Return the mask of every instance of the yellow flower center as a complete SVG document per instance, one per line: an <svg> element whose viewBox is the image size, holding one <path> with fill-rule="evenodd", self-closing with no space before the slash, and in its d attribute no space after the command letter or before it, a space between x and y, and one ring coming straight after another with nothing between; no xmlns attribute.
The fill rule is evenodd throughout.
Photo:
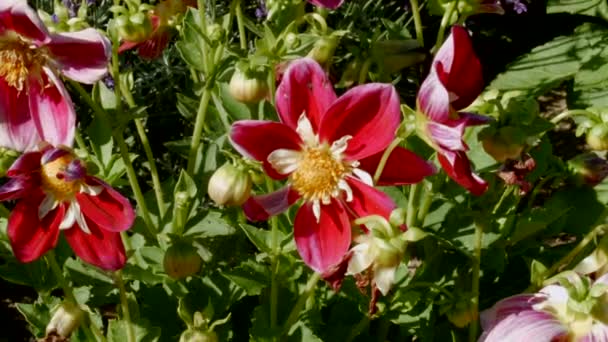
<svg viewBox="0 0 608 342"><path fill-rule="evenodd" d="M74 158L70 155L65 155L45 164L41 168L41 179L42 187L45 192L54 196L57 201L65 201L70 200L80 191L81 185L80 180L67 180L65 177L65 171L67 167Z"/></svg>
<svg viewBox="0 0 608 342"><path fill-rule="evenodd" d="M350 172L351 167L346 165L341 161L335 159L332 155L330 148L327 146L319 146L321 147L308 148L302 151L302 156L295 171L291 174L291 182L294 189L307 201L328 199L338 194L339 187L339 183L344 177L346 173Z"/></svg>
<svg viewBox="0 0 608 342"><path fill-rule="evenodd" d="M43 50L38 48L33 48L25 42L17 38L6 41L0 41L0 77L4 78L8 85L15 88L19 91L23 90L24 85L30 72L36 72L44 63L46 56Z"/></svg>

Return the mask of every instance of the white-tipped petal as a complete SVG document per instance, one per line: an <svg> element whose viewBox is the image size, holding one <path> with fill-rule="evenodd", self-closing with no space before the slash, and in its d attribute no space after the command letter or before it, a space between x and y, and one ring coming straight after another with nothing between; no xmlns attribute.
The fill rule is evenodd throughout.
<svg viewBox="0 0 608 342"><path fill-rule="evenodd" d="M363 170L358 168L354 168L352 171L353 174L365 184L373 187L374 185L372 176L367 172Z"/></svg>
<svg viewBox="0 0 608 342"><path fill-rule="evenodd" d="M338 183L338 188L346 193L346 200L347 202L351 202L353 199L353 193L351 188L347 182L343 179L341 179Z"/></svg>
<svg viewBox="0 0 608 342"><path fill-rule="evenodd" d="M394 282L395 275L396 269L395 267L391 267L387 268L380 268L374 269L374 281L377 287L384 296L386 296L390 290Z"/></svg>
<svg viewBox="0 0 608 342"><path fill-rule="evenodd" d="M304 142L308 146L316 145L318 143L318 139L314 132L312 125L310 121L304 113L302 113L298 120L296 131Z"/></svg>
<svg viewBox="0 0 608 342"><path fill-rule="evenodd" d="M314 200L312 204L312 207L313 213L316 219L317 223L321 222L320 221L321 208L321 204L319 200Z"/></svg>
<svg viewBox="0 0 608 342"><path fill-rule="evenodd" d="M79 226L81 230L88 234L92 234L88 226L77 201L73 201L75 209L75 214L76 221Z"/></svg>
<svg viewBox="0 0 608 342"><path fill-rule="evenodd" d="M80 194L81 193L87 194L93 196L98 196L104 189L104 187L99 185L89 185L82 183L80 190Z"/></svg>
<svg viewBox="0 0 608 342"><path fill-rule="evenodd" d="M349 135L346 135L337 140L333 142L330 148L331 153L334 157L335 158L339 160L346 149L347 149L349 140L353 137Z"/></svg>
<svg viewBox="0 0 608 342"><path fill-rule="evenodd" d="M41 203L38 209L38 216L39 220L41 220L51 211L57 207L58 203L52 195L46 195L42 202Z"/></svg>
<svg viewBox="0 0 608 342"><path fill-rule="evenodd" d="M74 200L70 202L70 203L61 223L59 227L60 230L63 230L68 229L72 227L76 221L76 216L78 215L79 207L76 201Z"/></svg>
<svg viewBox="0 0 608 342"><path fill-rule="evenodd" d="M277 149L268 155L267 160L277 172L284 175L291 173L297 169L299 162L301 158L301 152L293 150L285 149Z"/></svg>
<svg viewBox="0 0 608 342"><path fill-rule="evenodd" d="M354 246L351 250L352 254L348 264L346 275L351 275L358 274L369 268L372 264L375 258L375 256L370 245L370 244L364 242Z"/></svg>

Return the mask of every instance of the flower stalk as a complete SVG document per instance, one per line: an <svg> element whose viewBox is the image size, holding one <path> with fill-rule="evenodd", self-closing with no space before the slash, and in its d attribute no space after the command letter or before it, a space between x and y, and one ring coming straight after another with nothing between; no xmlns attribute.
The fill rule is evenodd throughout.
<svg viewBox="0 0 608 342"><path fill-rule="evenodd" d="M122 271L117 271L114 275L115 283L119 289L121 305L122 309L123 319L127 327L127 338L128 342L136 342L136 338L134 328L131 319L128 301L126 289L124 283L122 276Z"/></svg>
<svg viewBox="0 0 608 342"><path fill-rule="evenodd" d="M480 223L475 223L475 242L473 259L472 270L472 282L471 291L473 296L471 300L471 310L476 313L478 312L479 298L480 273L481 257L483 237L483 227ZM478 320L473 320L475 321L470 322L469 329L469 342L475 342L477 338L478 326Z"/></svg>

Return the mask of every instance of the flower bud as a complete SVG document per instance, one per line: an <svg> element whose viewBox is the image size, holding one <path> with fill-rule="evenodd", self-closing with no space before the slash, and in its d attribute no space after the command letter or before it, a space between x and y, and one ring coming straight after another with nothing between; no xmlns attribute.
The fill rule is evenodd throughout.
<svg viewBox="0 0 608 342"><path fill-rule="evenodd" d="M520 156L524 146L523 141L524 143L525 138L520 130L515 127L502 127L498 129L490 128L481 132L478 139L482 140L482 145L485 151L497 161L502 163L509 159L515 159Z"/></svg>
<svg viewBox="0 0 608 342"><path fill-rule="evenodd" d="M47 337L50 334L56 334L63 338L67 338L78 328L82 321L84 316L84 312L78 305L71 302L64 302L56 310L46 328Z"/></svg>
<svg viewBox="0 0 608 342"><path fill-rule="evenodd" d="M228 162L215 171L209 181L208 188L209 197L218 205L225 206L238 206L243 204L250 196L252 184L251 178L249 172L236 167Z"/></svg>
<svg viewBox="0 0 608 342"><path fill-rule="evenodd" d="M457 327L462 328L468 325L473 321L477 320L478 313L472 306L469 299L464 300L459 300L452 308L447 314L448 320Z"/></svg>
<svg viewBox="0 0 608 342"><path fill-rule="evenodd" d="M315 42L312 49L307 56L313 59L323 66L327 66L327 65L331 60L338 44L338 37L334 36L330 36L328 37L322 37Z"/></svg>
<svg viewBox="0 0 608 342"><path fill-rule="evenodd" d="M149 38L153 30L152 24L150 18L144 13L139 12L131 15L125 14L116 18L116 26L121 39L132 42L142 42Z"/></svg>
<svg viewBox="0 0 608 342"><path fill-rule="evenodd" d="M398 239L392 239L388 242L379 239L375 239L375 248L378 248L378 253L375 262L376 266L386 268L397 267L401 262L403 258L404 254L404 248L400 248L392 242L399 243Z"/></svg>
<svg viewBox="0 0 608 342"><path fill-rule="evenodd" d="M594 186L603 181L608 175L608 161L598 156L594 153L586 153L577 156L568 161L568 168L574 173L577 183L583 183Z"/></svg>
<svg viewBox="0 0 608 342"><path fill-rule="evenodd" d="M222 40L225 34L225 31L221 25L214 23L212 24L207 26L207 35L210 41L214 42L218 42Z"/></svg>
<svg viewBox="0 0 608 342"><path fill-rule="evenodd" d="M299 37L295 34L291 32L287 34L286 35L284 39L285 47L290 50L297 49L300 45L300 41Z"/></svg>
<svg viewBox="0 0 608 342"><path fill-rule="evenodd" d="M217 342L218 338L216 333L212 331L202 331L194 329L188 329L182 333L180 337L179 342Z"/></svg>
<svg viewBox="0 0 608 342"><path fill-rule="evenodd" d="M0 177L4 177L9 168L10 168L19 155L20 154L16 151L0 147Z"/></svg>
<svg viewBox="0 0 608 342"><path fill-rule="evenodd" d="M179 241L169 247L165 253L163 261L164 269L167 275L174 279L182 279L196 274L200 271L202 264L202 259L195 248L190 243Z"/></svg>
<svg viewBox="0 0 608 342"><path fill-rule="evenodd" d="M242 71L237 68L232 76L229 85L229 92L237 101L245 103L258 103L269 95L269 89L266 80L260 75L247 75L247 72Z"/></svg>
<svg viewBox="0 0 608 342"><path fill-rule="evenodd" d="M597 124L592 127L587 133L586 137L586 141L592 150L599 151L603 151L608 150L608 123L600 123L602 124Z"/></svg>

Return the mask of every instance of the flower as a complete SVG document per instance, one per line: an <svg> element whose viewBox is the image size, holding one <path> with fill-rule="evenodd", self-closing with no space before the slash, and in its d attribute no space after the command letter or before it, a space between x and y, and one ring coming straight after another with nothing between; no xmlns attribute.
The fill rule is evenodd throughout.
<svg viewBox="0 0 608 342"><path fill-rule="evenodd" d="M606 302L608 298L608 275L601 276L591 286L588 278L579 276L570 271L564 277L568 277L560 285L554 284L546 286L537 293L516 295L502 300L481 314L481 325L484 331L478 342L507 341L536 341L540 342L563 341L606 341L608 337Z"/></svg>
<svg viewBox="0 0 608 342"><path fill-rule="evenodd" d="M119 232L130 228L134 220L134 211L128 200L98 178L87 175L86 170L80 161L67 149L47 146L40 151L28 152L17 159L7 173L10 180L0 188L0 201L19 199L11 213L8 223L8 235L15 257L22 262L30 262L37 259L57 244L59 232L63 231L67 241L78 256L89 263L108 270L115 270L123 267L126 260L125 252Z"/></svg>
<svg viewBox="0 0 608 342"><path fill-rule="evenodd" d="M475 195L480 195L486 191L488 186L484 180L472 172L470 162L466 155L468 147L463 140L465 127L487 123L489 118L482 116L458 111L470 105L481 92L483 85L480 63L473 50L469 35L463 27L454 26L449 37L439 50L432 64L431 71L421 86L418 95L418 114L417 126L421 137L438 152L438 160L448 175L456 182Z"/></svg>
<svg viewBox="0 0 608 342"><path fill-rule="evenodd" d="M345 0L309 0L307 1L314 5L330 9L336 9L342 5L344 1Z"/></svg>
<svg viewBox="0 0 608 342"><path fill-rule="evenodd" d="M6 147L21 151L33 150L41 140L56 145L72 145L75 127L75 110L69 95L60 79L59 74L76 81L84 83L94 83L106 73L110 55L110 42L95 30L91 28L75 32L50 34L34 10L28 6L26 0L2 0L0 4L0 95L0 146Z"/></svg>
<svg viewBox="0 0 608 342"><path fill-rule="evenodd" d="M159 57L170 41L171 35L170 29L174 25L175 17L186 12L188 7L196 7L196 0L166 0L157 4L153 10L148 14L152 25L152 30L142 39L131 41L127 39L121 44L118 50L119 53L136 48L140 57L147 59L154 59Z"/></svg>
<svg viewBox="0 0 608 342"><path fill-rule="evenodd" d="M388 218L395 205L387 195L373 187L372 176L385 150L394 138L399 124L400 112L398 95L391 85L375 83L355 87L338 98L322 68L312 59L304 58L292 62L287 69L277 90L276 105L281 122L253 120L242 120L233 124L230 136L233 145L242 155L262 162L266 174L276 180L288 179L287 186L271 194L251 197L243 207L249 220L264 220L285 210L301 198L304 203L295 217L294 236L298 250L304 261L317 272L324 273L340 262L348 250L351 240L351 218L376 214ZM388 158L378 183L382 185L417 183L435 171L434 166L406 149L397 147Z"/></svg>

